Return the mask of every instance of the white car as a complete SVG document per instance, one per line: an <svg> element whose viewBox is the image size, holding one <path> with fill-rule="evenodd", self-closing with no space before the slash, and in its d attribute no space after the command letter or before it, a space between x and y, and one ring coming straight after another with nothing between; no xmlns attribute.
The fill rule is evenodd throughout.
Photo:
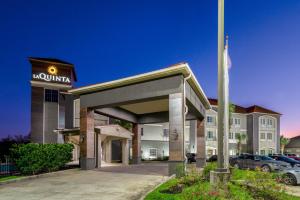
<svg viewBox="0 0 300 200"><path fill-rule="evenodd" d="M282 172L284 176L283 181L285 184L290 185L295 185L300 184L300 167L295 167L293 168L287 169Z"/></svg>

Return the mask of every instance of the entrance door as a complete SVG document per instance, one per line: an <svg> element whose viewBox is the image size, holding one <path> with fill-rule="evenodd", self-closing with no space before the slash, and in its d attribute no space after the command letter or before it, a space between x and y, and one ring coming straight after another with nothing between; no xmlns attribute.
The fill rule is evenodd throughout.
<svg viewBox="0 0 300 200"><path fill-rule="evenodd" d="M112 162L122 162L122 145L121 140L112 140Z"/></svg>

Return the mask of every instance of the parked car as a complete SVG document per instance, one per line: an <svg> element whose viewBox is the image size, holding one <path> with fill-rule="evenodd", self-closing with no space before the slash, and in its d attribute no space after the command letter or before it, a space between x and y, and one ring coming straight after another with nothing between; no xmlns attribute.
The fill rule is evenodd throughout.
<svg viewBox="0 0 300 200"><path fill-rule="evenodd" d="M278 161L283 161L289 163L291 164L289 165L293 166L291 167L298 166L300 167L300 161L298 161L294 159L290 158L286 156L281 155L279 156L274 155L270 156L270 157Z"/></svg>
<svg viewBox="0 0 300 200"><path fill-rule="evenodd" d="M213 155L206 160L208 162L213 162L217 161L217 155Z"/></svg>
<svg viewBox="0 0 300 200"><path fill-rule="evenodd" d="M283 154L286 156L295 160L300 161L300 157L296 157L298 156L295 154Z"/></svg>
<svg viewBox="0 0 300 200"><path fill-rule="evenodd" d="M296 168L287 169L283 171L283 182L288 185L295 185L300 184L300 168L296 167Z"/></svg>
<svg viewBox="0 0 300 200"><path fill-rule="evenodd" d="M277 161L267 156L259 155L245 154L243 154L235 158L231 158L230 161L231 166L233 166L240 169L254 169L258 167L262 169L262 171L269 172L273 171L277 171L292 167L288 163L280 161Z"/></svg>
<svg viewBox="0 0 300 200"><path fill-rule="evenodd" d="M196 154L194 153L187 153L186 155L188 163L196 162Z"/></svg>

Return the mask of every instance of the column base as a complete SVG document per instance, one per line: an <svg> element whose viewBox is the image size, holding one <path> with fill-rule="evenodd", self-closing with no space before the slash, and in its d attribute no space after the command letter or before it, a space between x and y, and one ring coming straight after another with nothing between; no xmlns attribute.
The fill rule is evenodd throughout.
<svg viewBox="0 0 300 200"><path fill-rule="evenodd" d="M196 167L199 168L203 168L204 167L206 163L206 159L204 158L196 158Z"/></svg>
<svg viewBox="0 0 300 200"><path fill-rule="evenodd" d="M141 164L141 157L133 157L132 159L132 163L135 164Z"/></svg>
<svg viewBox="0 0 300 200"><path fill-rule="evenodd" d="M95 158L80 158L80 168L83 170L88 170L95 169L96 167Z"/></svg>
<svg viewBox="0 0 300 200"><path fill-rule="evenodd" d="M168 164L168 175L170 176L175 174L176 176L180 176L182 175L178 173L184 173L184 161L170 161L169 159Z"/></svg>
<svg viewBox="0 0 300 200"><path fill-rule="evenodd" d="M230 175L231 175L228 169L217 169L214 171L210 171L210 183L213 185L218 186L226 184L230 179Z"/></svg>

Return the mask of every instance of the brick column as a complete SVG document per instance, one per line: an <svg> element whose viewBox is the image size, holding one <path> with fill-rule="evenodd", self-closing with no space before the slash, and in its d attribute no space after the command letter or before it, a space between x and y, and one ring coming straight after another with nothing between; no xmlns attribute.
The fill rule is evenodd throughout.
<svg viewBox="0 0 300 200"><path fill-rule="evenodd" d="M94 146L95 142L94 123L94 112L92 109L86 108L81 108L80 111L80 164L81 168L85 170L94 169L96 165L95 160L95 150Z"/></svg>
<svg viewBox="0 0 300 200"><path fill-rule="evenodd" d="M137 123L136 125L134 122L132 130L133 134L132 141L132 156L133 164L140 164L141 162L141 134L138 127L139 127Z"/></svg>
<svg viewBox="0 0 300 200"><path fill-rule="evenodd" d="M204 167L206 160L206 155L205 138L205 121L204 119L202 120L197 120L197 149L196 162L196 166L199 167Z"/></svg>
<svg viewBox="0 0 300 200"><path fill-rule="evenodd" d="M169 97L169 175L177 173L176 172L176 168L178 164L183 164L185 159L184 152L184 115L183 94L181 93L177 93L173 94L170 94Z"/></svg>

